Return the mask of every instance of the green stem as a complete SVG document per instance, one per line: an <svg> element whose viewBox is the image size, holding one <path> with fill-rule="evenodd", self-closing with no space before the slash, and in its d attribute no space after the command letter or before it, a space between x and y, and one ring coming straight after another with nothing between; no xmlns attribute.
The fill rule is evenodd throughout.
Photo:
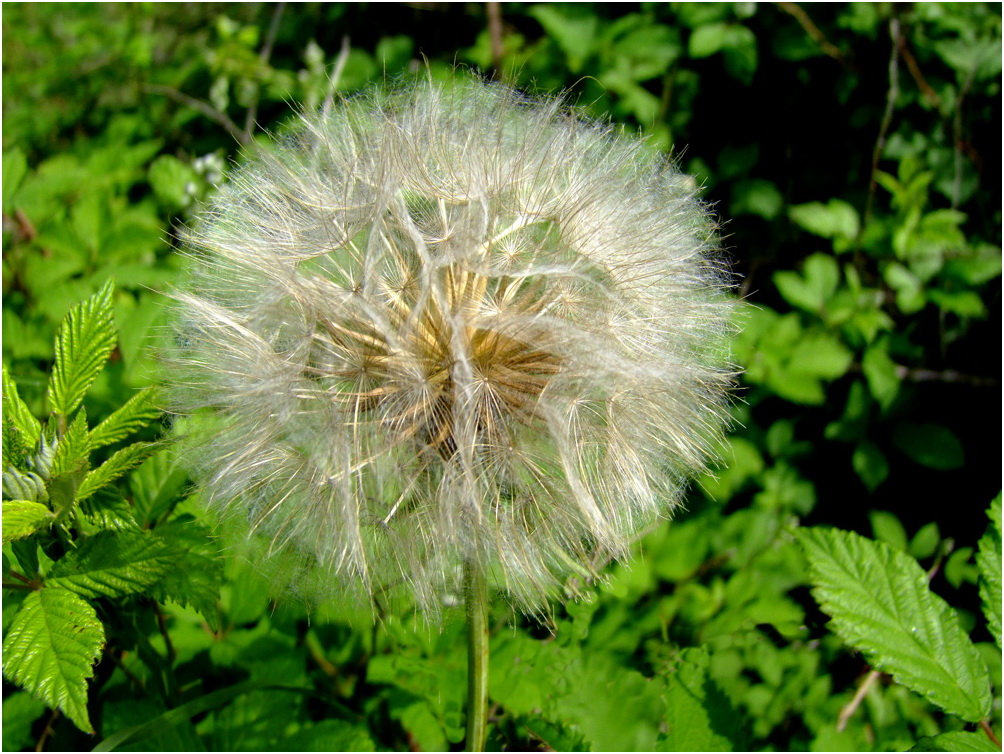
<svg viewBox="0 0 1004 754"><path fill-rule="evenodd" d="M468 637L468 686L466 740L466 752L484 752L487 730L489 657L487 611L487 590L484 575L478 564L468 561L464 566L465 591Z"/></svg>

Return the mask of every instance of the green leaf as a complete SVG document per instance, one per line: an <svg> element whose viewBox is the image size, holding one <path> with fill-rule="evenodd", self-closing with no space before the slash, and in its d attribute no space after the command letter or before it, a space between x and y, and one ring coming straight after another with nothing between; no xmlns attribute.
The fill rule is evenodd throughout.
<svg viewBox="0 0 1004 754"><path fill-rule="evenodd" d="M133 508L117 488L103 490L81 502L80 510L85 522L91 526L90 534L104 529L116 530L128 530L137 531L141 529L133 514Z"/></svg>
<svg viewBox="0 0 1004 754"><path fill-rule="evenodd" d="M157 443L138 442L121 449L115 453L106 461L98 467L92 470L84 479L77 491L77 501L84 500L98 490L109 484L140 464L148 458L161 446Z"/></svg>
<svg viewBox="0 0 1004 754"><path fill-rule="evenodd" d="M172 209L182 208L191 202L191 198L187 192L187 186L197 180L197 175L192 167L171 155L164 154L156 158L150 166L148 173L149 182L155 193L166 205Z"/></svg>
<svg viewBox="0 0 1004 754"><path fill-rule="evenodd" d="M80 411L56 445L51 467L50 474L54 477L64 473L77 471L82 469L86 470L89 466L90 443L85 412Z"/></svg>
<svg viewBox="0 0 1004 754"><path fill-rule="evenodd" d="M585 12L573 4L563 5L542 4L533 6L529 12L541 25L550 37L552 37L568 58L568 68L574 73L580 70L586 59L591 55L595 45L598 18L593 12Z"/></svg>
<svg viewBox="0 0 1004 754"><path fill-rule="evenodd" d="M28 170L27 160L22 150L17 148L3 152L2 161L2 211L7 214L14 214L13 199L15 194Z"/></svg>
<svg viewBox="0 0 1004 754"><path fill-rule="evenodd" d="M980 573L979 590L989 630L993 635L999 649L1002 647L1002 526L1002 499L999 493L987 511L991 519L991 524L979 543L979 551L976 558Z"/></svg>
<svg viewBox="0 0 1004 754"><path fill-rule="evenodd" d="M893 444L918 464L934 469L947 470L961 468L964 463L964 451L961 443L954 433L945 426L929 422L925 423L906 422L897 426L893 434Z"/></svg>
<svg viewBox="0 0 1004 754"><path fill-rule="evenodd" d="M774 274L773 279L781 295L792 305L817 314L822 313L827 302L836 291L840 281L840 269L834 257L826 254L814 254L805 261L802 274L789 271L782 271Z"/></svg>
<svg viewBox="0 0 1004 754"><path fill-rule="evenodd" d="M890 512L876 509L868 512L874 538L900 551L906 551L908 547L908 540L906 530L896 515Z"/></svg>
<svg viewBox="0 0 1004 754"><path fill-rule="evenodd" d="M709 662L708 651L702 648L690 648L683 651L681 661L667 679L668 685L664 698L666 705L666 731L657 744L657 751L690 751L695 752L726 751L740 751L744 749L742 719L733 708L726 696L708 676Z"/></svg>
<svg viewBox="0 0 1004 754"><path fill-rule="evenodd" d="M8 752L25 750L34 748L36 739L32 734L33 723L47 710L43 702L35 699L32 695L22 691L18 691L3 699L2 715L3 719L2 734L2 750Z"/></svg>
<svg viewBox="0 0 1004 754"><path fill-rule="evenodd" d="M153 719L138 725L119 731L105 739L91 751L98 752L113 751L117 748L126 744L163 733L195 716L221 706L253 691L267 689L281 690L296 694L320 696L311 689L285 686L266 681L250 681L206 694L168 711Z"/></svg>
<svg viewBox="0 0 1004 754"><path fill-rule="evenodd" d="M791 206L789 210L789 216L793 222L812 234L826 238L840 238L846 240L853 240L859 232L860 224L858 213L852 205L840 199L832 199L826 204L815 202Z"/></svg>
<svg viewBox="0 0 1004 754"><path fill-rule="evenodd" d="M23 500L6 501L2 502L2 538L3 544L29 536L35 532L46 527L52 523L53 515L47 506L34 502Z"/></svg>
<svg viewBox="0 0 1004 754"><path fill-rule="evenodd" d="M930 737L921 737L910 751L925 752L1000 752L1000 747L995 745L984 732L953 731Z"/></svg>
<svg viewBox="0 0 1004 754"><path fill-rule="evenodd" d="M104 641L103 627L93 607L72 592L56 588L43 588L28 595L17 614L3 643L3 672L6 677L18 684L53 708L60 708L83 732L94 733L87 712L87 679L93 675L93 666L100 654Z"/></svg>
<svg viewBox="0 0 1004 754"><path fill-rule="evenodd" d="M21 436L22 443L27 447L32 447L37 443L41 430L41 426L37 419L33 416L27 406L19 396L16 384L9 374L6 365L2 366L2 402L4 426L10 425L14 427ZM8 455L5 449L4 456Z"/></svg>
<svg viewBox="0 0 1004 754"><path fill-rule="evenodd" d="M883 543L871 541L854 533L837 530L801 529L798 535L810 563L814 596L824 611L832 617L831 628L846 642L863 653L877 669L892 674L896 680L949 712L971 722L978 721L988 714L991 701L989 675L980 655L960 626L954 611L928 588L927 577L915 560Z"/></svg>
<svg viewBox="0 0 1004 754"><path fill-rule="evenodd" d="M889 475L889 466L884 454L875 444L868 440L864 440L856 446L852 456L852 466L866 488L870 491L874 491Z"/></svg>
<svg viewBox="0 0 1004 754"><path fill-rule="evenodd" d="M96 378L115 346L116 338L112 305L113 284L109 280L98 292L85 301L73 307L63 321L57 334L55 364L49 388L49 399L54 412L66 417L80 405L87 390Z"/></svg>
<svg viewBox="0 0 1004 754"><path fill-rule="evenodd" d="M147 425L162 413L156 405L157 393L154 388L147 388L138 392L91 431L90 436L91 448L94 449L118 442L124 439Z"/></svg>
<svg viewBox="0 0 1004 754"><path fill-rule="evenodd" d="M223 563L209 530L186 517L180 517L156 528L156 533L172 549L172 562L176 565L155 585L154 594L159 601L173 600L184 606L190 605L203 616L213 631L219 631L219 623L217 605L223 580Z"/></svg>
<svg viewBox="0 0 1004 754"><path fill-rule="evenodd" d="M175 553L168 543L149 532L103 531L82 541L78 548L68 553L56 563L48 575L46 583L68 589L90 598L103 596L114 597L143 592L163 578L175 564Z"/></svg>
<svg viewBox="0 0 1004 754"><path fill-rule="evenodd" d="M145 526L152 525L179 500L188 482L188 477L184 470L177 466L169 447L152 456L129 476L129 486L132 493L136 519Z"/></svg>

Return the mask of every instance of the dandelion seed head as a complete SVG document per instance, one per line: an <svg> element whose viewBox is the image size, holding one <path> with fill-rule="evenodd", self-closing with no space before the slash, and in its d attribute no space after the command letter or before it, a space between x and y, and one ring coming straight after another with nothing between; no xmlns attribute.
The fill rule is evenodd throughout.
<svg viewBox="0 0 1004 754"><path fill-rule="evenodd" d="M476 561L520 610L539 611L572 573L591 575L597 562L625 557L632 540L678 504L688 479L705 467L722 426L730 377L726 343L730 305L712 223L688 178L635 139L576 117L558 100L533 100L501 85L425 83L348 100L327 114L302 114L288 135L238 169L197 222L189 240L194 270L177 297L178 344L173 361L176 410L199 415L192 462L209 503L276 553L291 552L334 591L370 599L392 591L408 595L434 620L448 595L459 591L461 564Z"/></svg>

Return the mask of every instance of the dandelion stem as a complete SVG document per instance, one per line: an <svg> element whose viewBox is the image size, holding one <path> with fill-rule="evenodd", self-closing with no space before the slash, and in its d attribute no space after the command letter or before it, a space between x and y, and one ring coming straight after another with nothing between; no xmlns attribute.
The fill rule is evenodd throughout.
<svg viewBox="0 0 1004 754"><path fill-rule="evenodd" d="M466 752L483 752L485 746L487 730L489 658L487 612L487 591L484 575L479 564L468 560L464 566L468 640L468 685L466 739Z"/></svg>

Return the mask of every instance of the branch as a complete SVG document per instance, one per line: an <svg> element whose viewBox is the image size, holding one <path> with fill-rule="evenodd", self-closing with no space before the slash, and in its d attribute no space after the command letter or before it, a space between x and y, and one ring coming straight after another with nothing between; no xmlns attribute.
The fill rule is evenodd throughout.
<svg viewBox="0 0 1004 754"><path fill-rule="evenodd" d="M499 69L504 51L503 44L503 25L502 20L501 7L499 2L487 2L486 7L488 23L488 28L492 59L492 67L496 75L500 73Z"/></svg>
<svg viewBox="0 0 1004 754"><path fill-rule="evenodd" d="M272 52L281 19L286 3L280 1L276 6L265 40L259 55L259 61L263 68L267 64ZM256 90L246 115L244 132L248 142L252 136L251 132L255 121L260 93L260 85Z"/></svg>
<svg viewBox="0 0 1004 754"><path fill-rule="evenodd" d="M871 670L861 684L851 701L841 709L837 720L836 731L841 732L845 729L848 722L862 702L868 691L881 674L879 671Z"/></svg>
<svg viewBox="0 0 1004 754"><path fill-rule="evenodd" d="M817 27L808 15L796 2L778 2L780 9L792 16L802 26L803 30L807 33L826 55L837 61L846 68L853 71L857 68L848 61L840 49L828 40L824 33Z"/></svg>
<svg viewBox="0 0 1004 754"><path fill-rule="evenodd" d="M896 365L896 374L899 379L917 383L930 382L937 382L951 384L963 384L978 387L993 387L998 385L998 381L992 378L964 374L952 369L940 371L918 368L910 368L900 365Z"/></svg>
<svg viewBox="0 0 1004 754"><path fill-rule="evenodd" d="M160 94L199 111L211 120L224 127L237 142L243 146L250 142L250 137L243 132L226 114L216 109L208 103L197 99L170 86L155 84L144 84L142 87L144 91L153 94Z"/></svg>
<svg viewBox="0 0 1004 754"><path fill-rule="evenodd" d="M928 83L920 70L917 60L913 55L908 46L906 36L900 36L898 40L899 47L899 51L903 58L912 77L920 90L929 103L937 112L941 113L941 101L937 94Z"/></svg>
<svg viewBox="0 0 1004 754"><path fill-rule="evenodd" d="M901 33L899 19L894 16L890 19L890 34L893 40L892 51L888 65L889 73L889 87L887 92L886 105L873 152L867 201L859 236L859 240L870 220L877 186L876 175L878 171L878 164L885 145L888 132L899 93L898 65Z"/></svg>

